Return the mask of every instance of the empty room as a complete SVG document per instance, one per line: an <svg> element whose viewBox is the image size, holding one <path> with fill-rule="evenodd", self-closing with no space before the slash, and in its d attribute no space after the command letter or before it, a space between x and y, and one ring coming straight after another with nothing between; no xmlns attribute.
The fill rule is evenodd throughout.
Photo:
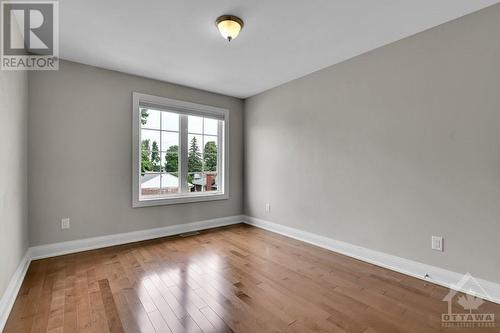
<svg viewBox="0 0 500 333"><path fill-rule="evenodd" d="M450 332L500 332L500 0L245 0L102 0L0 0L0 333L137 332L176 333L199 332L331 332L335 333Z"/></svg>

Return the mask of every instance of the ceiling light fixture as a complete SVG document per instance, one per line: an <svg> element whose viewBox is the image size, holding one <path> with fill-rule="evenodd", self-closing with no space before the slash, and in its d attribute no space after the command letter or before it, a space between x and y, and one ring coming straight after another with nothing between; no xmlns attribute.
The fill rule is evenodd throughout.
<svg viewBox="0 0 500 333"><path fill-rule="evenodd" d="M232 40L238 36L243 27L244 23L240 18L233 15L223 15L216 19L216 24L222 36L230 42Z"/></svg>

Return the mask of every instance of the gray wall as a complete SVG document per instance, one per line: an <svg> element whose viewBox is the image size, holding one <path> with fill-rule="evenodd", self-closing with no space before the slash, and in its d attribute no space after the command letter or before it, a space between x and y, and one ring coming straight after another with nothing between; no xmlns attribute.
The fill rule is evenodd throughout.
<svg viewBox="0 0 500 333"><path fill-rule="evenodd" d="M242 204L242 101L238 99L79 64L62 61L59 71L31 72L29 78L30 93L29 144L29 225L30 245L36 245L144 229L241 214ZM230 200L132 209L131 204L132 91L222 107L230 109ZM66 217L71 218L71 229L60 231L60 219Z"/></svg>
<svg viewBox="0 0 500 333"><path fill-rule="evenodd" d="M26 72L14 71L0 71L0 298L4 292L13 274L16 270L28 247L27 212L27 125L28 103L28 76Z"/></svg>
<svg viewBox="0 0 500 333"><path fill-rule="evenodd" d="M500 283L500 115L500 4L489 8L317 72L250 98L245 103L245 211L249 215L403 257L461 272L468 272ZM443 235L445 239L445 253L430 250L431 235ZM265 213L265 202L271 203L271 213Z"/></svg>

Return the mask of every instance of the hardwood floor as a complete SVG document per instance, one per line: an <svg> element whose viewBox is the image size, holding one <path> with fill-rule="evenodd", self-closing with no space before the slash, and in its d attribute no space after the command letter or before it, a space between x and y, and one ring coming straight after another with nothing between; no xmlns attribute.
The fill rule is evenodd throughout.
<svg viewBox="0 0 500 333"><path fill-rule="evenodd" d="M272 332L468 332L500 332L500 305L488 302L480 306L480 312L496 314L496 328L473 329L441 327L441 314L447 312L447 303L442 300L449 290L438 286L269 232L245 225L238 225L204 232L190 237L170 237L40 260L32 262L5 328L5 332ZM455 303L453 312L464 312L462 307Z"/></svg>

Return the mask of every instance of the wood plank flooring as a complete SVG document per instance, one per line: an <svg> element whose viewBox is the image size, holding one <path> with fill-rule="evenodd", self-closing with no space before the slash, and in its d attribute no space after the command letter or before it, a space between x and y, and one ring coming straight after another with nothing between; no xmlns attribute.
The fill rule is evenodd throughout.
<svg viewBox="0 0 500 333"><path fill-rule="evenodd" d="M480 312L496 314L495 328L472 328L442 327L441 314L447 312L447 303L442 300L449 290L438 286L269 232L245 225L237 225L203 232L191 237L169 237L35 261L31 264L4 331L16 332L362 332L366 333L413 332L500 332L500 305L488 302L480 306ZM456 301L453 305L454 312L465 312Z"/></svg>

